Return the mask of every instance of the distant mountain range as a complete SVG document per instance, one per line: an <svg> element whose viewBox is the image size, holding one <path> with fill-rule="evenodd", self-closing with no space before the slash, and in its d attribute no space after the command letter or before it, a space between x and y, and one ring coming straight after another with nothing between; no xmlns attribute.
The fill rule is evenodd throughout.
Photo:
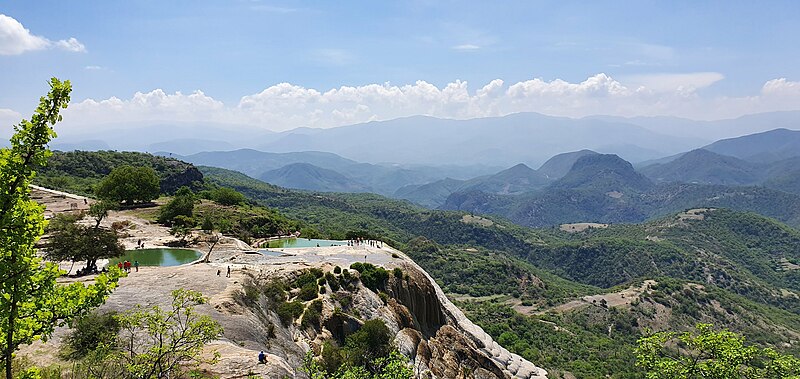
<svg viewBox="0 0 800 379"><path fill-rule="evenodd" d="M258 179L268 183L288 188L297 188L315 191L334 192L371 192L371 189L333 170L321 168L317 166L307 163L292 163L281 168L265 172Z"/></svg>
<svg viewBox="0 0 800 379"><path fill-rule="evenodd" d="M502 195L473 190L453 192L439 209L459 210L482 214L496 214L507 218L521 225L539 227L578 222L625 223L640 222L650 218L694 207L722 207L755 212L781 220L795 226L800 225L800 195L769 188L749 186L734 186L672 182L657 185L633 168L631 164L614 155L587 155L578 159L566 175L541 190L518 195Z"/></svg>
<svg viewBox="0 0 800 379"><path fill-rule="evenodd" d="M270 183L290 188L329 192L372 192L391 196L398 188L411 184L429 183L444 177L452 177L464 179L496 172L499 168L479 165L471 166L452 166L384 165L361 163L331 153L312 151L281 153L271 153L248 149L230 151L204 152L185 156L163 152L155 154L176 158L198 165L217 167L238 171Z"/></svg>
<svg viewBox="0 0 800 379"><path fill-rule="evenodd" d="M210 123L173 124L112 124L93 127L91 132L74 132L77 128L61 131L57 148L64 150L77 149L91 150L102 149L149 151L165 151L182 155L189 155L205 151L232 150L248 148L277 153L304 151L317 151L334 153L348 159L375 164L394 163L406 166L414 164L428 166L453 165L469 166L478 164L488 166L509 167L520 162L534 168L558 153L588 149L603 153L613 153L633 163L659 158L702 147L713 141L780 128L800 129L800 112L774 112L746 116L731 120L699 121L667 117L642 117L630 118L599 116L577 119L549 116L533 113L521 113L498 117L458 120L419 116L324 129L300 128L278 133L253 127Z"/></svg>

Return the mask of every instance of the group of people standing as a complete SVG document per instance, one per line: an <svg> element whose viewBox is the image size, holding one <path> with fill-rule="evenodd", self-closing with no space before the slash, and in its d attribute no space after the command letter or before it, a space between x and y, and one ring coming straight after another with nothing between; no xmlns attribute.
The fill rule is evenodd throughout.
<svg viewBox="0 0 800 379"><path fill-rule="evenodd" d="M131 262L127 260L118 263L117 266L120 270L124 270L127 274L131 272L131 267L133 267L137 273L140 265L138 261L139 260L135 260L132 265Z"/></svg>
<svg viewBox="0 0 800 379"><path fill-rule="evenodd" d="M358 238L350 240L346 241L348 242L347 246L368 246L373 247L382 248L382 241L370 240L366 240L361 238Z"/></svg>

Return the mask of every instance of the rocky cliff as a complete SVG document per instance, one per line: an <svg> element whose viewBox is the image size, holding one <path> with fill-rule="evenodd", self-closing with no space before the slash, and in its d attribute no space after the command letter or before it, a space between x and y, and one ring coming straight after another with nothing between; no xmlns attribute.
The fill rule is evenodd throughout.
<svg viewBox="0 0 800 379"><path fill-rule="evenodd" d="M208 352L217 351L222 356L217 364L204 368L210 373L227 379L254 374L267 378L305 377L297 370L308 350L318 355L325 341L343 341L344 336L359 329L365 320L380 318L395 336L394 342L400 352L410 358L417 378L546 378L546 372L500 346L450 302L432 278L402 253L388 247L349 246L291 249L264 254L254 251L246 251L240 241L226 239L215 250L210 263L158 268L146 268L125 278L104 307L115 310L127 309L134 303L150 305L168 301L169 290L182 287L199 290L209 297L210 303L199 308L220 322L225 330L223 338L210 346ZM375 291L365 287L354 270L349 270L353 278L348 285L336 286L329 281L316 297L302 302L307 310L315 300L322 305L318 322L304 322L302 315L286 323L279 318L275 304L263 290L274 281L291 282L313 268L332 275L337 266L344 269L365 260L388 270L400 269L402 276L390 275L382 290ZM255 356L262 350L268 354L268 365L257 364ZM299 301L298 289L289 291L289 299ZM232 278L226 278L224 274L229 265L232 270Z"/></svg>

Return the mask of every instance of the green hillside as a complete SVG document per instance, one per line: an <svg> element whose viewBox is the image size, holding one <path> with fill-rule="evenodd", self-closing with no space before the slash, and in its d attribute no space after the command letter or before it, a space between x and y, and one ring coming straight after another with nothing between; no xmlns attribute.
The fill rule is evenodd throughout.
<svg viewBox="0 0 800 379"><path fill-rule="evenodd" d="M305 236L344 239L358 236L381 239L403 250L419 263L468 314L500 343L559 376L566 371L582 378L638 378L632 352L637 339L651 330L684 330L699 322L710 322L744 334L750 341L797 354L800 331L800 277L800 233L784 224L756 214L721 209L674 213L643 224L617 224L576 233L522 227L500 218L480 216L458 211L429 210L402 201L371 194L317 193L290 190L271 185L229 170L201 166L205 188L230 187L244 194L252 203L228 209L202 204L197 211L233 220L242 233L261 215L280 222L284 227L300 228ZM576 190L561 190L565 194L591 193L589 186ZM618 178L629 169L621 163L611 177ZM620 293L628 293L624 301L612 300ZM684 204L674 195L668 204ZM643 287L640 291L624 292L628 288ZM655 284L643 286L645 280L655 280Z"/></svg>
<svg viewBox="0 0 800 379"><path fill-rule="evenodd" d="M191 164L172 158L162 157L144 153L134 152L99 151L73 151L67 152L55 151L48 161L47 165L39 170L35 179L35 183L46 187L83 195L92 195L95 187L101 179L111 172L115 167L126 165L151 167L159 174L161 191L165 193L172 193L182 186L199 189L203 182L203 175Z"/></svg>

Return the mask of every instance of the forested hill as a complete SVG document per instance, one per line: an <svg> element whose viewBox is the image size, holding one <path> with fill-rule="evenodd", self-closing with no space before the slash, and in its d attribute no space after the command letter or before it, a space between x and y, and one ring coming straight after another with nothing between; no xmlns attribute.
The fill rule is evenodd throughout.
<svg viewBox="0 0 800 379"><path fill-rule="evenodd" d="M459 211L428 210L402 201L371 194L318 193L291 190L271 185L233 171L201 166L203 188L230 187L242 193L252 202L240 210L268 207L301 228L304 236L339 239L361 237L381 239L406 252L438 281L444 290L456 298L469 317L481 325L502 345L554 373L568 372L580 378L640 377L641 373L634 365L633 346L649 330L681 330L703 321L730 328L763 345L794 353L800 352L795 336L800 334L800 277L800 237L795 229L756 214L717 209L667 214L653 221L638 225L613 225L570 234L553 228L535 229L519 226L500 218L480 216ZM612 299L621 289L642 284L644 280L656 280L647 290L628 292L627 300L601 306L582 300L586 295ZM59 171L67 179L79 180L65 171Z"/></svg>
<svg viewBox="0 0 800 379"><path fill-rule="evenodd" d="M459 212L427 210L404 202L367 194L319 194L288 191L230 171L201 167L209 182L233 187L264 205L274 207L332 238L356 231L377 235L402 248L438 281L447 292L456 293L469 317L478 322L506 347L555 372L569 371L579 377L601 378L611 374L637 378L632 358L635 341L649 329L683 329L702 321L732 328L759 342L796 352L800 351L792 336L800 332L798 273L800 244L798 231L773 220L754 214L721 209L680 212L640 225L618 225L572 234L552 229L527 229L497 218L487 218ZM656 286L608 308L585 306L560 308L553 307L590 294L609 292L612 299L620 288L649 279L657 280Z"/></svg>
<svg viewBox="0 0 800 379"><path fill-rule="evenodd" d="M203 174L191 164L175 159L137 152L97 151L73 151L67 152L55 151L48 161L47 165L39 170L34 182L48 188L52 188L83 195L92 195L95 187L100 180L111 172L114 168L125 165L150 167L158 174L160 181L161 193L172 193L182 186L187 186L194 189L199 189L203 182Z"/></svg>

